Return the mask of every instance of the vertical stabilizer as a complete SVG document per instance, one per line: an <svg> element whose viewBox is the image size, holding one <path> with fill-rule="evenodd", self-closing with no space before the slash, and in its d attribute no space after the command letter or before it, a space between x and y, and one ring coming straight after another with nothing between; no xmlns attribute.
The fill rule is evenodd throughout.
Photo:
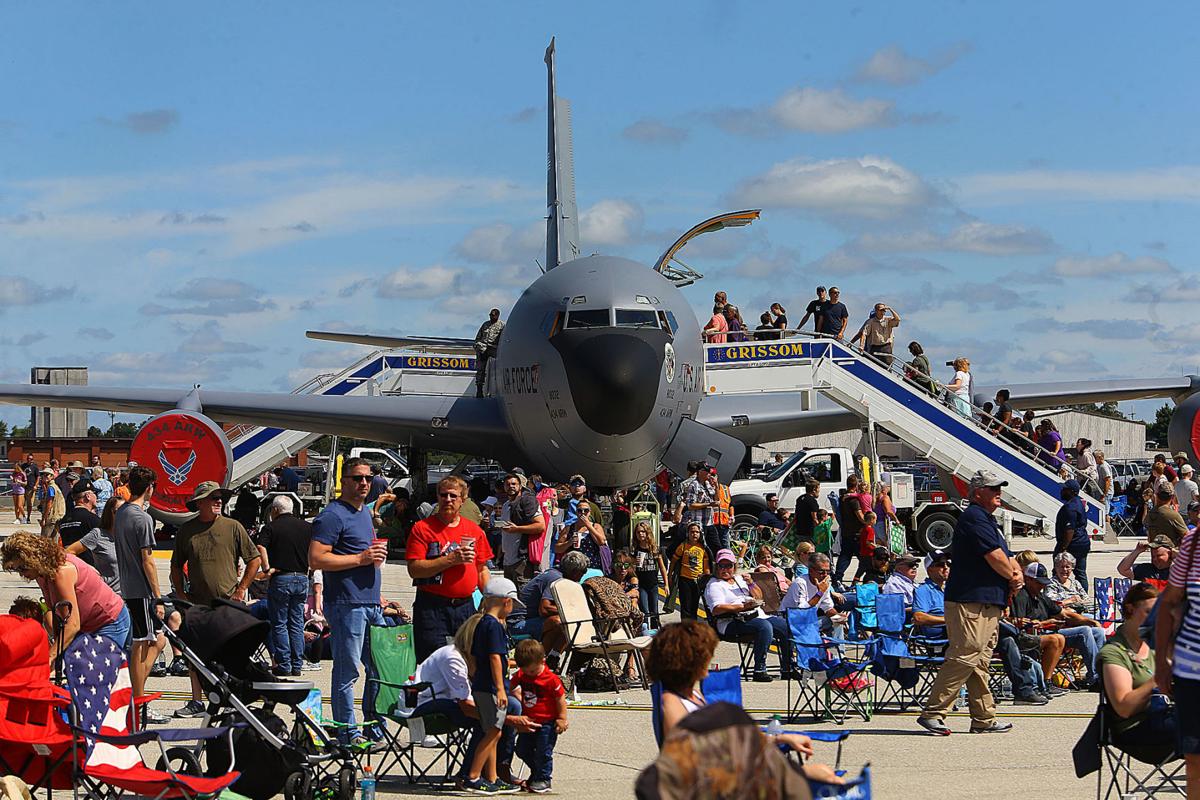
<svg viewBox="0 0 1200 800"><path fill-rule="evenodd" d="M555 71L555 43L553 38L546 51L545 60L548 71L548 159L547 192L546 267L550 270L563 262L577 258L580 253L579 227L576 203L569 100L557 98Z"/></svg>

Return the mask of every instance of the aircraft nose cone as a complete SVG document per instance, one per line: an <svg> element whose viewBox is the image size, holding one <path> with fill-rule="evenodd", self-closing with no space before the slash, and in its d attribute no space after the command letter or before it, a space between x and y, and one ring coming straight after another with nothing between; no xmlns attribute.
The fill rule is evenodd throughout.
<svg viewBox="0 0 1200 800"><path fill-rule="evenodd" d="M605 435L621 435L631 433L643 425L652 411L657 397L667 336L664 332L655 330L627 331L562 331L551 340L562 358L574 405L582 421L592 430Z"/></svg>

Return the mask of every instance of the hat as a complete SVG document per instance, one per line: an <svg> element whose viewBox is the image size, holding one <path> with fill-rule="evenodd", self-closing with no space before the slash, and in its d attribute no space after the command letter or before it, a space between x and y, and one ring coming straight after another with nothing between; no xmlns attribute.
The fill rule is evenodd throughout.
<svg viewBox="0 0 1200 800"><path fill-rule="evenodd" d="M1174 549L1175 545L1173 541L1170 537L1163 535L1159 535L1150 540L1150 548L1161 548Z"/></svg>
<svg viewBox="0 0 1200 800"><path fill-rule="evenodd" d="M935 565L952 563L951 554L943 550L936 550L925 557L924 562L924 566L926 570Z"/></svg>
<svg viewBox="0 0 1200 800"><path fill-rule="evenodd" d="M915 556L906 554L898 557L894 562L893 567L917 567L921 562L919 558Z"/></svg>
<svg viewBox="0 0 1200 800"><path fill-rule="evenodd" d="M726 548L718 551L715 560L717 564L721 563L723 561L729 561L736 565L737 560L732 550Z"/></svg>
<svg viewBox="0 0 1200 800"><path fill-rule="evenodd" d="M873 552L873 559L891 559L891 552L887 547L877 546Z"/></svg>
<svg viewBox="0 0 1200 800"><path fill-rule="evenodd" d="M1077 480L1073 479L1069 479L1062 484L1062 489L1076 493L1080 492L1081 488Z"/></svg>
<svg viewBox="0 0 1200 800"><path fill-rule="evenodd" d="M1051 580L1044 564L1037 562L1033 562L1026 567L1024 573L1026 578L1035 580L1044 585L1049 583Z"/></svg>
<svg viewBox="0 0 1200 800"><path fill-rule="evenodd" d="M569 478L568 483L570 485L587 485L586 479L580 474L574 474Z"/></svg>
<svg viewBox="0 0 1200 800"><path fill-rule="evenodd" d="M1157 500L1165 502L1170 500L1176 496L1174 491L1169 484L1164 483L1157 491L1156 494Z"/></svg>
<svg viewBox="0 0 1200 800"><path fill-rule="evenodd" d="M997 488L1007 486L1008 482L1004 480L993 472L985 470L978 470L970 479L970 489L985 488Z"/></svg>
<svg viewBox="0 0 1200 800"><path fill-rule="evenodd" d="M191 511L197 511L197 502L209 497L215 493L221 493L221 500L228 500L233 494L232 490L224 489L216 481L206 481L199 484L194 491L192 496L185 504L186 508Z"/></svg>
<svg viewBox="0 0 1200 800"><path fill-rule="evenodd" d="M1188 457L1186 453L1182 451L1179 451L1174 454L1173 458L1182 458L1186 460Z"/></svg>
<svg viewBox="0 0 1200 800"><path fill-rule="evenodd" d="M1180 468L1180 473L1185 475L1193 473L1194 470L1190 464L1184 463Z"/></svg>
<svg viewBox="0 0 1200 800"><path fill-rule="evenodd" d="M72 487L70 493L74 497L80 496L89 491L95 491L94 487L91 481L86 479L77 481Z"/></svg>
<svg viewBox="0 0 1200 800"><path fill-rule="evenodd" d="M70 462L67 466L69 468L84 468L85 465L79 460L75 460Z"/></svg>
<svg viewBox="0 0 1200 800"><path fill-rule="evenodd" d="M483 590L482 595L485 598L493 597L508 598L513 600L514 609L524 609L525 607L518 598L518 592L515 583L510 579L500 576L495 576L490 578Z"/></svg>
<svg viewBox="0 0 1200 800"><path fill-rule="evenodd" d="M696 467L697 472L702 470L711 472L713 470L712 466L705 461L698 461Z"/></svg>
<svg viewBox="0 0 1200 800"><path fill-rule="evenodd" d="M52 469L48 467L43 467L39 472L40 475L53 475L54 473Z"/></svg>

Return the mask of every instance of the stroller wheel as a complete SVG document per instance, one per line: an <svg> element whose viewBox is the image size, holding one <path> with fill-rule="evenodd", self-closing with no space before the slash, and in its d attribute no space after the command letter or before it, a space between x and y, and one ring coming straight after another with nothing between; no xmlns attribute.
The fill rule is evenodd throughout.
<svg viewBox="0 0 1200 800"><path fill-rule="evenodd" d="M167 748L164 755L159 757L156 767L159 771L168 771L168 767L178 773L195 776L202 776L202 769L198 757L192 750L182 747Z"/></svg>
<svg viewBox="0 0 1200 800"><path fill-rule="evenodd" d="M337 800L353 800L356 787L356 775L354 769L349 767L344 767L337 773Z"/></svg>
<svg viewBox="0 0 1200 800"><path fill-rule="evenodd" d="M309 774L303 771L298 771L290 774L285 781L283 789L283 793L285 800L311 800L312 783Z"/></svg>

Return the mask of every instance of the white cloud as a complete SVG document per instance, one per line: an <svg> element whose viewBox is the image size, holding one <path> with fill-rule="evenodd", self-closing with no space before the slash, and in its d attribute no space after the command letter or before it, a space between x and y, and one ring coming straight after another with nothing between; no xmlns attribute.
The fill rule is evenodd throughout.
<svg viewBox="0 0 1200 800"><path fill-rule="evenodd" d="M545 252L545 222L534 222L521 228L505 223L497 223L477 227L469 231L455 247L455 252L468 261L490 264L531 264Z"/></svg>
<svg viewBox="0 0 1200 800"><path fill-rule="evenodd" d="M1172 273L1176 270L1165 260L1149 256L1131 257L1121 252L1115 252L1105 256L1065 256L1057 260L1051 269L1054 273L1063 277L1119 277L1136 276L1151 273Z"/></svg>
<svg viewBox="0 0 1200 800"><path fill-rule="evenodd" d="M688 130L670 125L660 120L649 118L643 118L626 127L621 133L624 138L640 143L654 145L677 146L683 143L688 137Z"/></svg>
<svg viewBox="0 0 1200 800"><path fill-rule="evenodd" d="M894 85L907 85L916 83L948 67L971 49L968 43L960 43L928 58L921 58L908 54L899 45L890 45L875 52L855 73L855 80L863 82L878 82Z"/></svg>
<svg viewBox="0 0 1200 800"><path fill-rule="evenodd" d="M884 272L891 274L940 273L948 272L945 267L923 258L903 257L890 257L886 259L879 259L859 249L856 242L852 241L831 251L809 264L806 268L810 273L820 275L827 274L850 275L863 273Z"/></svg>
<svg viewBox="0 0 1200 800"><path fill-rule="evenodd" d="M771 109L771 114L778 123L788 129L811 133L831 134L866 128L894 125L893 102L871 98L860 100L849 97L841 89L825 90L809 87L796 87L788 91L775 102Z"/></svg>
<svg viewBox="0 0 1200 800"><path fill-rule="evenodd" d="M9 306L21 306L32 305L49 302L56 299L62 299L73 294L74 287L56 288L46 285L41 285L22 276L6 275L0 275L0 311Z"/></svg>
<svg viewBox="0 0 1200 800"><path fill-rule="evenodd" d="M442 296L453 292L464 269L440 265L433 265L425 268L415 268L403 267L392 272L382 278L378 284L377 294L382 297L394 299L428 299Z"/></svg>
<svg viewBox="0 0 1200 800"><path fill-rule="evenodd" d="M732 192L731 199L734 205L786 208L801 210L820 216L866 220L888 220L912 215L944 202L939 194L916 174L885 157L866 156L856 159L841 159L816 162L798 159L777 163L765 173L743 181Z"/></svg>
<svg viewBox="0 0 1200 800"><path fill-rule="evenodd" d="M262 351L260 347L243 342L229 341L224 339L220 329L214 320L209 320L199 327L189 332L187 336L181 341L179 348L180 352L201 355L221 355L246 354Z"/></svg>
<svg viewBox="0 0 1200 800"><path fill-rule="evenodd" d="M643 213L640 206L630 201L621 199L604 199L582 211L580 215L580 234L584 250L589 251L599 248L622 246L633 242L641 235L643 227Z"/></svg>
<svg viewBox="0 0 1200 800"><path fill-rule="evenodd" d="M1024 201L1071 200L1116 201L1171 201L1194 202L1200 199L1200 166L1181 165L1172 167L1119 171L1077 171L1033 170L986 173L962 176L955 180L961 197L974 203L1018 203Z"/></svg>
<svg viewBox="0 0 1200 800"><path fill-rule="evenodd" d="M857 240L857 246L867 252L957 252L999 256L1009 256L1045 252L1054 248L1054 242L1049 234L1037 228L1013 225L1002 225L973 221L961 225L945 235L927 230L898 234L865 234Z"/></svg>

